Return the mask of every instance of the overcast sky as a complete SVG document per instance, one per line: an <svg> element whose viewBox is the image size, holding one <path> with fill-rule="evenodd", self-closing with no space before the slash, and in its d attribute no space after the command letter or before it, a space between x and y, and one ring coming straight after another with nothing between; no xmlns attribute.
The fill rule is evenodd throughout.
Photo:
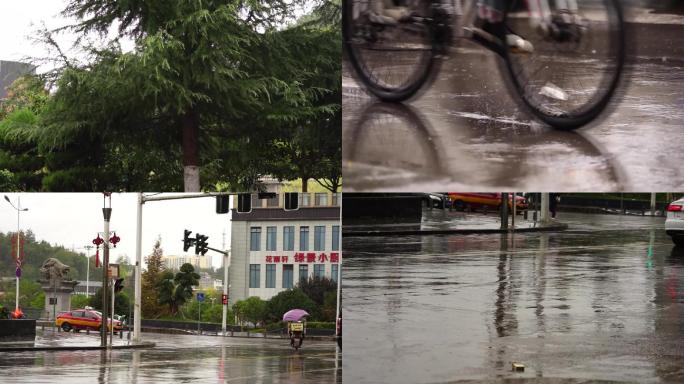
<svg viewBox="0 0 684 384"><path fill-rule="evenodd" d="M37 58L54 57L54 54L50 55L45 44L33 42L37 30L42 29L44 25L50 30L74 23L74 19L65 19L60 14L67 5L68 0L0 0L0 60L23 61L27 58ZM70 49L76 39L75 35L65 32L53 36L69 57L84 60L84 56L81 52ZM134 45L133 41L129 39L120 39L123 51L129 51L133 49ZM311 8L311 3L303 7L295 9L294 14L298 16L308 12ZM43 72L54 67L53 65L43 65L38 68L39 73ZM110 38L115 36L116 28L111 28Z"/></svg>
<svg viewBox="0 0 684 384"><path fill-rule="evenodd" d="M101 193L4 193L16 207L17 196L21 196L21 207L29 208L29 212L21 212L20 225L22 230L31 229L35 234L37 240L44 240L52 244L61 245L70 249L74 247L77 252L86 252L81 247L91 245L98 232L104 232L104 224L102 212L103 197ZM182 247L183 229L193 230L192 238L196 232L209 236L209 246L219 249L223 248L223 234L225 230L226 248L230 248L230 214L215 214L215 198L211 197L189 199L148 202L143 205L143 232L142 253L143 257L150 254L156 238L161 235L165 255L183 255ZM110 253L113 262L120 255L126 255L131 263L135 263L136 208L137 194L133 193L111 195L112 213L110 229L115 230L121 241ZM17 213L2 195L0 202L0 232L15 232L17 227ZM206 255L212 255L212 262L215 267L221 267L222 256L210 250ZM193 254L194 247L188 251ZM179 194L162 194L172 196Z"/></svg>
<svg viewBox="0 0 684 384"><path fill-rule="evenodd" d="M48 52L45 45L33 42L36 35L35 31L41 29L43 24L49 29L54 29L69 24L69 20L62 18L59 14L66 6L67 0L24 0L18 1L0 0L0 49L0 60L22 61L27 57L46 57ZM66 49L72 45L75 38L72 34L64 34L56 36L56 40Z"/></svg>

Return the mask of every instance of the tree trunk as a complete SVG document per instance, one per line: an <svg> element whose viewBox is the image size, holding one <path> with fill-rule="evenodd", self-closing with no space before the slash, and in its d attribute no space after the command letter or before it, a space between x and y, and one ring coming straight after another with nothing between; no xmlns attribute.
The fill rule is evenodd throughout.
<svg viewBox="0 0 684 384"><path fill-rule="evenodd" d="M308 191L308 183L309 177L305 176L303 176L302 179L302 193L307 193Z"/></svg>
<svg viewBox="0 0 684 384"><path fill-rule="evenodd" d="M182 137L183 162L184 166L184 192L200 192L199 165L199 148L198 144L199 130L199 117L195 109L189 108L182 117L182 128L183 132Z"/></svg>

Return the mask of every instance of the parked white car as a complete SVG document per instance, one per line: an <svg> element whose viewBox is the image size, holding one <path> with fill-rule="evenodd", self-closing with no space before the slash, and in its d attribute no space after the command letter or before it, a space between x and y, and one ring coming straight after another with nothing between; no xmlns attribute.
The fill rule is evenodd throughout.
<svg viewBox="0 0 684 384"><path fill-rule="evenodd" d="M675 245L684 247L684 198L681 198L669 204L667 208L667 215L665 223L666 234L670 236Z"/></svg>

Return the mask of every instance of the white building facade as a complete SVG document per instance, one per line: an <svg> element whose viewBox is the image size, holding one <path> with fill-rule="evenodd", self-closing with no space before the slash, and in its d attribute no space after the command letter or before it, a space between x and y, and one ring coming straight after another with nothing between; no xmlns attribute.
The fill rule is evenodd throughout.
<svg viewBox="0 0 684 384"><path fill-rule="evenodd" d="M248 213L239 213L233 208L231 230L231 252L229 301L231 305L237 301L253 296L267 300L282 291L296 286L300 280L316 276L328 278L337 281L341 257L341 213L339 205L340 195L327 193L299 194L300 207L295 210L285 210L283 194L278 194L277 199L261 200L253 199L252 211Z"/></svg>
<svg viewBox="0 0 684 384"><path fill-rule="evenodd" d="M182 265L186 263L192 264L195 268L196 272L200 269L209 269L213 268L211 255L198 256L194 255L189 255L168 255L163 257L163 261L166 268L175 271L179 270Z"/></svg>

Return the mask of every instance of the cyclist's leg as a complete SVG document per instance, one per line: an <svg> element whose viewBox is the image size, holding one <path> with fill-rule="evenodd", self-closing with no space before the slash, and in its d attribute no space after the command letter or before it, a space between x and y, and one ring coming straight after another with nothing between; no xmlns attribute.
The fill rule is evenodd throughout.
<svg viewBox="0 0 684 384"><path fill-rule="evenodd" d="M371 11L369 15L370 20L375 23L391 25L407 19L410 17L411 13L408 7L395 4L392 0L371 0Z"/></svg>
<svg viewBox="0 0 684 384"><path fill-rule="evenodd" d="M503 21L505 10L508 0L478 0L478 15L473 32L480 37L490 40L492 36L497 36L506 35L506 44L512 52L519 53L532 53L534 49L533 45L528 41L521 37L509 31L500 30L504 28Z"/></svg>

